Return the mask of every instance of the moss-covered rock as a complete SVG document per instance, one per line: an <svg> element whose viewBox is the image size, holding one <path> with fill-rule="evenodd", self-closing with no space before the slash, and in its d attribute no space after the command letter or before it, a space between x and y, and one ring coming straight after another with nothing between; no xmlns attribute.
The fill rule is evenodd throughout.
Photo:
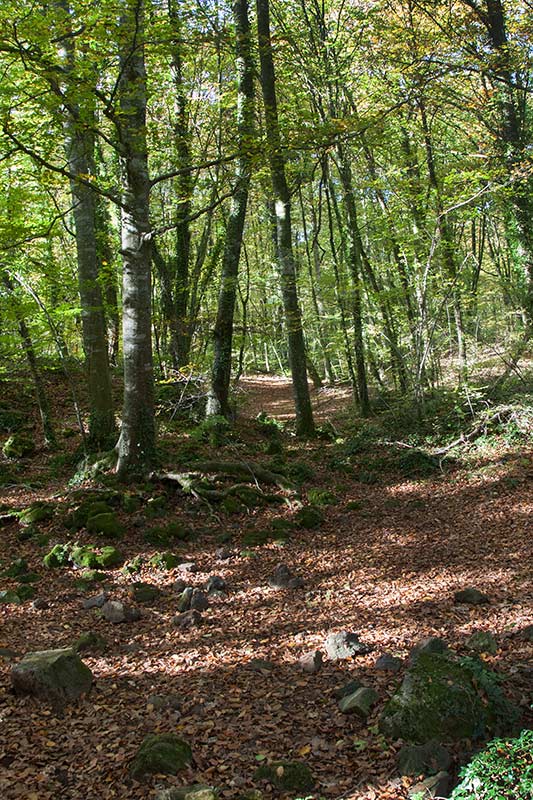
<svg viewBox="0 0 533 800"><path fill-rule="evenodd" d="M69 562L70 546L67 544L57 544L44 556L43 561L45 567L49 569L67 566Z"/></svg>
<svg viewBox="0 0 533 800"><path fill-rule="evenodd" d="M107 574L94 569L90 569L82 572L79 577L75 582L75 586L83 591L92 587L95 583L99 583L107 579Z"/></svg>
<svg viewBox="0 0 533 800"><path fill-rule="evenodd" d="M74 644L73 649L77 652L81 652L87 650L97 652L104 652L107 647L107 642L101 635L92 631L82 633Z"/></svg>
<svg viewBox="0 0 533 800"><path fill-rule="evenodd" d="M141 582L136 582L131 588L130 593L134 601L140 603L149 604L155 602L161 595L161 590L156 586Z"/></svg>
<svg viewBox="0 0 533 800"><path fill-rule="evenodd" d="M284 792L307 793L313 790L315 782L311 770L305 763L296 761L277 761L270 764L261 765L256 771L254 775L254 780L265 780L272 784L279 790Z"/></svg>
<svg viewBox="0 0 533 800"><path fill-rule="evenodd" d="M157 526L147 530L143 533L143 538L146 543L159 547L167 547L177 541L185 541L190 538L190 530L179 523L174 522L164 526Z"/></svg>
<svg viewBox="0 0 533 800"><path fill-rule="evenodd" d="M172 788L163 790L157 795L156 800L216 800L219 791L215 787L202 784L194 784L189 786L172 787Z"/></svg>
<svg viewBox="0 0 533 800"><path fill-rule="evenodd" d="M18 594L13 590L4 590L0 592L0 604L7 605L20 605L22 601Z"/></svg>
<svg viewBox="0 0 533 800"><path fill-rule="evenodd" d="M63 703L73 701L89 691L92 685L93 676L90 670L72 649L61 649L57 650L41 651L27 654L19 663L13 666L11 673L12 684L15 692L22 694L28 694L43 698L55 703Z"/></svg>
<svg viewBox="0 0 533 800"><path fill-rule="evenodd" d="M246 506L235 496L230 495L225 497L221 504L221 508L225 513L232 514L238 514L246 512Z"/></svg>
<svg viewBox="0 0 533 800"><path fill-rule="evenodd" d="M150 560L150 564L158 569L171 570L178 566L182 559L177 555L170 552L161 552L155 554Z"/></svg>
<svg viewBox="0 0 533 800"><path fill-rule="evenodd" d="M16 558L4 572L3 575L5 577L15 578L20 576L28 572L28 566L27 561L23 558Z"/></svg>
<svg viewBox="0 0 533 800"><path fill-rule="evenodd" d="M440 742L466 739L475 740L484 736L497 725L512 721L515 711L507 701L490 673L464 659L460 662L439 654L424 653L419 655L407 673L401 686L385 707L379 722L381 732L392 738L401 738L409 742L424 743L433 739Z"/></svg>
<svg viewBox="0 0 533 800"><path fill-rule="evenodd" d="M192 752L188 743L171 733L151 734L146 736L137 753L131 765L131 773L134 778L140 778L147 774L158 773L174 775L188 766L192 760Z"/></svg>
<svg viewBox="0 0 533 800"><path fill-rule="evenodd" d="M107 546L100 549L97 558L97 562L96 566L105 569L111 568L119 565L122 561L122 557L119 551L114 546Z"/></svg>
<svg viewBox="0 0 533 800"><path fill-rule="evenodd" d="M17 431L10 435L4 444L2 450L3 454L6 458L15 459L21 458L32 455L35 451L36 447L33 435L27 431Z"/></svg>
<svg viewBox="0 0 533 800"><path fill-rule="evenodd" d="M465 644L468 650L479 653L483 653L496 654L498 647L496 640L490 632L480 630L474 632L467 639Z"/></svg>
<svg viewBox="0 0 533 800"><path fill-rule="evenodd" d="M22 585L17 586L16 593L22 602L32 599L35 595L35 588L30 585L24 585L20 584Z"/></svg>
<svg viewBox="0 0 533 800"><path fill-rule="evenodd" d="M45 522L51 520L55 513L55 505L51 503L40 502L33 504L27 508L22 510L19 514L19 521L22 526L29 526L41 522Z"/></svg>
<svg viewBox="0 0 533 800"><path fill-rule="evenodd" d="M324 517L320 510L312 506L303 506L295 515L294 522L297 527L304 529L316 529L322 524Z"/></svg>
<svg viewBox="0 0 533 800"><path fill-rule="evenodd" d="M72 561L76 566L90 568L95 568L99 566L98 556L95 548L89 545L76 545L71 549L70 557Z"/></svg>
<svg viewBox="0 0 533 800"><path fill-rule="evenodd" d="M89 517L87 521L87 530L92 533L97 533L110 538L118 538L122 536L125 530L114 512L105 512Z"/></svg>
<svg viewBox="0 0 533 800"><path fill-rule="evenodd" d="M250 530L245 532L242 538L242 544L245 548L261 546L266 544L271 538L271 533L267 530Z"/></svg>

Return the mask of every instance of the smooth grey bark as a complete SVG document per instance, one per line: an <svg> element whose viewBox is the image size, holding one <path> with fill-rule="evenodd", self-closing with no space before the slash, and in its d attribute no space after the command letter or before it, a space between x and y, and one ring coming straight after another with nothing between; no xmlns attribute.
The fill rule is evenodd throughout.
<svg viewBox="0 0 533 800"><path fill-rule="evenodd" d="M253 125L254 101L254 66L251 49L248 0L235 0L233 7L236 41L235 51L237 71L237 126L239 155L237 159L234 190L227 225L216 320L214 330L214 353L210 387L206 412L207 416L221 415L230 416L229 392L232 363L233 328L238 281L238 272L251 175L251 147L254 135Z"/></svg>
<svg viewBox="0 0 533 800"><path fill-rule="evenodd" d="M149 470L155 458L155 443L153 369L151 332L151 253L149 207L150 186L147 161L146 120L147 89L144 56L144 10L142 0L138 3L128 0L127 11L121 21L121 32L124 37L120 59L121 76L119 85L120 117L119 125L123 207L121 225L121 238L123 261L123 330L124 396L121 433L118 444L118 475L125 478Z"/></svg>
<svg viewBox="0 0 533 800"><path fill-rule="evenodd" d="M280 273L285 323L287 331L289 361L291 372L296 415L296 430L298 435L312 435L314 431L314 423L307 376L305 346L297 287L296 269L292 245L291 200L285 172L285 161L282 148L277 107L276 83L271 41L269 0L256 0L261 83L265 114L265 122L274 201L276 228L276 252Z"/></svg>
<svg viewBox="0 0 533 800"><path fill-rule="evenodd" d="M82 323L82 334L87 374L90 417L87 444L90 449L101 449L111 445L111 440L115 433L115 422L109 365L106 325L102 292L99 280L99 266L97 210L97 197L89 185L71 177L70 186L72 199L77 257L77 267ZM70 175L86 177L96 175L94 148L94 115L91 101L88 97L85 105L75 102L67 103L65 110L65 145ZM72 39L66 39L61 52L65 65L66 72L69 76L74 72L76 56Z"/></svg>

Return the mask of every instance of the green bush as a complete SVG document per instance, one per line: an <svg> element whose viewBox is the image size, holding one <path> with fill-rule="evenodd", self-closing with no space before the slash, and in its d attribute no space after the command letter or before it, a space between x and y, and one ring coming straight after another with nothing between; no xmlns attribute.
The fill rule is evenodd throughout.
<svg viewBox="0 0 533 800"><path fill-rule="evenodd" d="M468 764L461 772L462 782L452 791L451 800L530 800L533 796L533 730L524 730L516 739L497 739L493 741Z"/></svg>

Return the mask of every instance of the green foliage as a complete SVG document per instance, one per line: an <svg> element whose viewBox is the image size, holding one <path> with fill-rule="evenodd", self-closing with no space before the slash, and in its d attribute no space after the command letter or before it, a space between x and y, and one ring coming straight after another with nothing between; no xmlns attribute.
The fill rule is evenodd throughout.
<svg viewBox="0 0 533 800"><path fill-rule="evenodd" d="M305 529L314 529L319 528L324 519L324 515L319 509L312 506L304 506L294 515L294 523L297 527Z"/></svg>
<svg viewBox="0 0 533 800"><path fill-rule="evenodd" d="M48 569L64 567L68 565L70 557L70 545L68 544L58 544L53 547L49 553L44 556L43 560L44 566Z"/></svg>
<svg viewBox="0 0 533 800"><path fill-rule="evenodd" d="M175 568L181 562L181 558L177 555L170 552L160 552L153 555L149 562L153 566L162 570L170 570Z"/></svg>
<svg viewBox="0 0 533 800"><path fill-rule="evenodd" d="M159 526L148 529L143 534L143 540L147 543L157 547L167 547L177 541L187 541L190 537L190 530L186 528L178 522L173 522L163 526Z"/></svg>
<svg viewBox="0 0 533 800"><path fill-rule="evenodd" d="M334 493L324 489L316 488L308 490L308 499L311 505L318 506L325 506L337 504L338 500Z"/></svg>
<svg viewBox="0 0 533 800"><path fill-rule="evenodd" d="M35 444L33 436L30 432L20 431L10 435L4 444L2 448L3 455L7 458L12 459L17 459L32 455L35 451Z"/></svg>
<svg viewBox="0 0 533 800"><path fill-rule="evenodd" d="M191 439L195 442L207 442L211 447L216 448L223 446L228 442L231 431L231 424L225 417L216 415L205 418L191 433Z"/></svg>
<svg viewBox="0 0 533 800"><path fill-rule="evenodd" d="M529 800L533 795L533 730L525 730L515 739L497 739L489 743L485 749L477 755L473 759L461 772L461 782L452 792L450 800Z"/></svg>
<svg viewBox="0 0 533 800"><path fill-rule="evenodd" d="M315 477L315 471L310 465L302 461L294 461L288 465L286 472L288 476L293 480L301 484L311 480Z"/></svg>

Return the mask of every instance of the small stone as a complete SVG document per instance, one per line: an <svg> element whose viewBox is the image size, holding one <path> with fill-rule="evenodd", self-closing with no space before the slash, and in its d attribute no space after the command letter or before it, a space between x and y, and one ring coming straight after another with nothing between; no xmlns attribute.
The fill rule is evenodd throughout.
<svg viewBox="0 0 533 800"><path fill-rule="evenodd" d="M156 795L156 800L216 800L218 792L216 788L211 786L200 784L196 784L189 786L175 787L163 790Z"/></svg>
<svg viewBox="0 0 533 800"><path fill-rule="evenodd" d="M198 611L205 611L209 605L209 601L207 597L206 593L199 589L195 588L192 593L190 604L191 609L195 609Z"/></svg>
<svg viewBox="0 0 533 800"><path fill-rule="evenodd" d="M107 643L105 639L97 633L91 631L82 633L72 648L77 652L80 652L86 650L98 651L102 652L106 650L107 646Z"/></svg>
<svg viewBox="0 0 533 800"><path fill-rule="evenodd" d="M401 775L433 775L441 771L447 770L451 762L451 758L447 749L434 740L421 745L407 745L401 748L398 754L398 768Z"/></svg>
<svg viewBox="0 0 533 800"><path fill-rule="evenodd" d="M97 595L88 598L83 601L83 609L88 610L94 608L102 608L107 601L109 597L109 592L102 592Z"/></svg>
<svg viewBox="0 0 533 800"><path fill-rule="evenodd" d="M275 665L271 662L263 659L257 658L252 658L245 666L245 668L256 672L266 673L270 673L275 669Z"/></svg>
<svg viewBox="0 0 533 800"><path fill-rule="evenodd" d="M226 581L221 577L216 575L212 575L214 576L210 576L206 584L206 590L209 594L215 591L224 592L226 591L227 587Z"/></svg>
<svg viewBox="0 0 533 800"><path fill-rule="evenodd" d="M448 793L450 784L450 779L447 772L443 771L426 779L425 780L410 787L408 794L408 798L416 798L416 800L429 800L435 798L445 797Z"/></svg>
<svg viewBox="0 0 533 800"><path fill-rule="evenodd" d="M303 655L299 660L299 665L303 671L309 674L313 674L319 672L323 665L323 653L319 650L313 650Z"/></svg>
<svg viewBox="0 0 533 800"><path fill-rule="evenodd" d="M180 628L186 629L200 626L203 620L200 612L195 609L191 609L174 617L173 622L174 625Z"/></svg>
<svg viewBox="0 0 533 800"><path fill-rule="evenodd" d="M102 614L105 619L113 624L138 621L141 617L139 610L133 607L129 607L118 601L107 601L102 608Z"/></svg>
<svg viewBox="0 0 533 800"><path fill-rule="evenodd" d="M409 654L409 663L413 664L418 657L423 654L431 654L446 655L448 652L448 647L445 641L439 637L431 636L423 639L414 645Z"/></svg>
<svg viewBox="0 0 533 800"><path fill-rule="evenodd" d="M175 694L152 694L147 699L147 705L153 707L156 711L168 710L179 711L181 706L181 700L179 696Z"/></svg>
<svg viewBox="0 0 533 800"><path fill-rule="evenodd" d="M221 547L216 549L215 554L217 559L222 561L231 559L234 555L234 551L230 549L225 547Z"/></svg>
<svg viewBox="0 0 533 800"><path fill-rule="evenodd" d="M387 653L380 655L375 664L375 669L385 671L390 671L396 673L401 669L403 663L402 659L399 658Z"/></svg>
<svg viewBox="0 0 533 800"><path fill-rule="evenodd" d="M148 774L157 773L174 775L189 765L192 760L192 754L190 746L176 735L171 733L151 734L146 736L137 753L131 765L131 773L134 778L138 778Z"/></svg>
<svg viewBox="0 0 533 800"><path fill-rule="evenodd" d="M361 642L359 636L355 633L343 631L338 633L333 633L328 636L325 642L325 647L328 657L333 661L337 661L368 653L372 649L368 646Z"/></svg>
<svg viewBox="0 0 533 800"><path fill-rule="evenodd" d="M378 694L373 688L361 687L352 694L342 697L339 702L339 707L342 713L355 713L362 718L366 718L379 698Z"/></svg>
<svg viewBox="0 0 533 800"><path fill-rule="evenodd" d="M290 569L286 564L280 563L277 566L273 574L268 581L270 588L281 589L289 588L293 589L300 588L303 586L303 580L300 578L294 577Z"/></svg>
<svg viewBox="0 0 533 800"><path fill-rule="evenodd" d="M479 630L472 633L468 638L465 643L466 648L471 651L479 653L497 654L498 646L496 640L490 632Z"/></svg>
<svg viewBox="0 0 533 800"><path fill-rule="evenodd" d="M190 574L199 572L199 568L195 562L184 562L179 564L178 568L179 572Z"/></svg>
<svg viewBox="0 0 533 800"><path fill-rule="evenodd" d="M186 587L182 592L180 597L177 603L177 610L182 613L188 611L191 606L191 601L194 591L193 587Z"/></svg>
<svg viewBox="0 0 533 800"><path fill-rule="evenodd" d="M73 649L60 649L29 653L11 669L11 676L13 687L16 693L33 695L51 701L54 705L77 700L81 695L88 693L92 685L93 679L91 671L81 660Z"/></svg>
<svg viewBox="0 0 533 800"><path fill-rule="evenodd" d="M454 594L454 602L458 604L477 605L490 604L490 599L486 595L476 588L466 588L466 589L459 591Z"/></svg>
<svg viewBox="0 0 533 800"><path fill-rule="evenodd" d="M43 598L35 598L31 603L31 607L36 610L45 610L49 608L49 603Z"/></svg>
<svg viewBox="0 0 533 800"><path fill-rule="evenodd" d="M355 693L358 689L363 687L363 684L359 681L354 679L350 681L346 684L341 687L337 688L334 692L335 698L339 701L344 697Z"/></svg>

